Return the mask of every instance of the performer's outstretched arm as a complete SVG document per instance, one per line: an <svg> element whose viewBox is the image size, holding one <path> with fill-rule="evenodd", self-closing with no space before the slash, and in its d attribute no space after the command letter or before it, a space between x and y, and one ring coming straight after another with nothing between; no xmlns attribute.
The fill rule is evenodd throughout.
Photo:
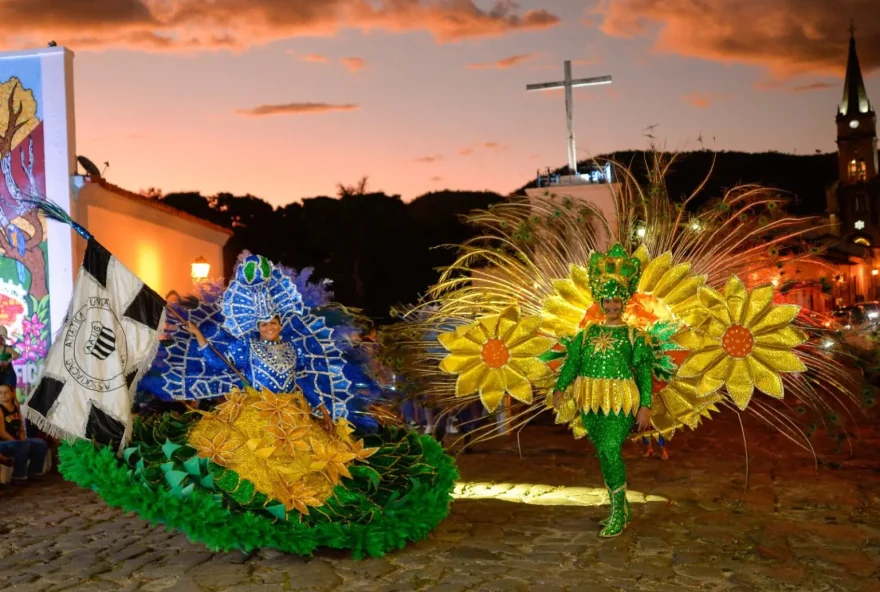
<svg viewBox="0 0 880 592"><path fill-rule="evenodd" d="M187 329L196 339L199 347L198 350L204 359L208 370L212 372L220 372L227 371L232 367L242 378L247 371L248 364L247 344L244 338L238 340L231 345L228 349L229 359L224 359L210 344L197 326L190 322L187 325Z"/></svg>
<svg viewBox="0 0 880 592"><path fill-rule="evenodd" d="M578 372L581 366L584 346L585 334L586 328L582 332L577 334L567 345L567 356L559 374L555 389L558 391L563 391L568 388L578 375Z"/></svg>
<svg viewBox="0 0 880 592"><path fill-rule="evenodd" d="M640 408L636 418L640 431L644 431L650 427L650 410L652 406L653 372L653 351L647 342L643 333L638 333L633 342L633 369L634 379L640 395Z"/></svg>

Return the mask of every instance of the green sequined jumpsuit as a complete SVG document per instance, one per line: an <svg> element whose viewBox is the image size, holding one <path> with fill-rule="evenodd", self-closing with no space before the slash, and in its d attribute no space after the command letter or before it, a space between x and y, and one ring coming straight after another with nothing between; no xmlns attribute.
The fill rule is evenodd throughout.
<svg viewBox="0 0 880 592"><path fill-rule="evenodd" d="M564 396L579 408L581 421L596 449L604 479L612 499L612 516L605 524L602 536L613 536L619 533L629 518L628 506L625 501L626 472L621 452L624 443L632 427L639 407L651 407L653 353L643 334L632 329L628 325L612 326L592 324L577 334L567 345L567 358L560 372L556 386L559 391L567 391Z"/></svg>

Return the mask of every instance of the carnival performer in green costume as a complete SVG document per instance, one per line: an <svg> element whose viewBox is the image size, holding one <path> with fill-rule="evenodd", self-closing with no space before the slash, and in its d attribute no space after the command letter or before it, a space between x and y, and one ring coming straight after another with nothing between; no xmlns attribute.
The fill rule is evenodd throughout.
<svg viewBox="0 0 880 592"><path fill-rule="evenodd" d="M702 208L687 206L697 193L680 203L670 199L662 180L666 166L660 158L653 164L650 187L638 187L635 174L621 172L622 190L612 190L616 215L610 218L592 204L550 192L507 200L469 217L482 232L462 245L459 258L444 271L423 302L404 315L408 321L399 341L412 350L410 371L426 378L428 397L452 413L478 400L495 420L475 429L472 443L520 430L549 407L555 410L557 423L569 426L575 439L588 436L595 444L611 503L611 517L602 523L601 537L618 536L630 520L621 448L625 439L669 441L678 431L693 430L724 409L756 416L795 442L799 436L787 394L796 398L801 409L817 417L848 413L856 403L851 372L831 349L815 346L829 339L772 282L776 270L812 259L799 238L814 230L811 221L777 213L782 203L774 193L757 187L735 188ZM789 254L783 262L772 253L783 246Z"/></svg>
<svg viewBox="0 0 880 592"><path fill-rule="evenodd" d="M611 503L610 519L604 521L600 537L614 537L621 533L631 518L626 495L626 473L621 451L635 421L642 432L650 427L653 353L642 332L626 324L621 317L624 307L635 291L640 275L640 260L629 257L620 245L616 245L606 254L592 253L589 267L591 291L599 302L605 317L605 321L590 323L571 340L566 343L567 356L556 383L553 399L559 423L567 423L579 414L584 428L595 446Z"/></svg>

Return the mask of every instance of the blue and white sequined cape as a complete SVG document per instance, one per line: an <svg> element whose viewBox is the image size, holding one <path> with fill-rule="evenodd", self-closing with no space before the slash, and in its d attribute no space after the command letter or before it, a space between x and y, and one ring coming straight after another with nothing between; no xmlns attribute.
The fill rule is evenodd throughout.
<svg viewBox="0 0 880 592"><path fill-rule="evenodd" d="M298 276L291 270L277 267L272 275L282 273L294 282L303 284L301 304L294 312L282 315L281 345L272 345L260 340L257 330L235 337L225 328L231 325L224 316L223 291L220 286L204 286L197 302L172 306L184 319L197 325L209 343L221 354L226 357L254 388L265 388L275 393L289 392L298 386L313 407L325 404L335 419L345 418L361 431L373 431L378 424L367 412L370 405L381 397L382 390L368 373L363 355L351 342L350 337L358 332L348 316L324 305L329 299L324 285L307 284L308 272ZM201 350L196 339L191 336L181 322L169 326L151 373L141 383L142 389L163 400L196 400L220 397L243 385L238 375L209 348ZM309 304L319 305L313 310Z"/></svg>

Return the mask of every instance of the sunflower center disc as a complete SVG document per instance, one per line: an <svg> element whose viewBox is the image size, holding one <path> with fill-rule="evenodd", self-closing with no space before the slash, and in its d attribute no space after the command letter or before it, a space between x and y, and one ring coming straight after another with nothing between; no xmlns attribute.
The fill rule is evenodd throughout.
<svg viewBox="0 0 880 592"><path fill-rule="evenodd" d="M487 341L482 349L481 356L485 364L491 368L500 368L506 365L510 357L510 352L507 346L501 339L494 338Z"/></svg>
<svg viewBox="0 0 880 592"><path fill-rule="evenodd" d="M749 329L739 325L733 325L727 329L722 338L721 344L724 351L732 357L737 358L743 358L749 355L754 347L754 337Z"/></svg>

